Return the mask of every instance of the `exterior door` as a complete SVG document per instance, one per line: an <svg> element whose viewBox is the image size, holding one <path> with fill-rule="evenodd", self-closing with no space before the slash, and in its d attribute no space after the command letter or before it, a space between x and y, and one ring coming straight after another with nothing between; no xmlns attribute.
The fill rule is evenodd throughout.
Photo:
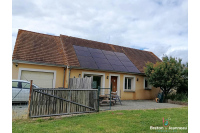
<svg viewBox="0 0 200 133"><path fill-rule="evenodd" d="M111 76L111 86L112 92L116 92L117 90L117 76Z"/></svg>
<svg viewBox="0 0 200 133"><path fill-rule="evenodd" d="M98 89L98 85L100 88L101 84L101 76L93 76L93 80L92 87L94 89Z"/></svg>

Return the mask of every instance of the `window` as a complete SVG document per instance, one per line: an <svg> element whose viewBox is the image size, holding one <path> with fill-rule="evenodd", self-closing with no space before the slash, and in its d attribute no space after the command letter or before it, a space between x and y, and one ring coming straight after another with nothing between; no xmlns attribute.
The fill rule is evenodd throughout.
<svg viewBox="0 0 200 133"><path fill-rule="evenodd" d="M34 85L32 85L32 88L38 88Z"/></svg>
<svg viewBox="0 0 200 133"><path fill-rule="evenodd" d="M129 78L125 78L125 89L131 89L131 80L133 79Z"/></svg>
<svg viewBox="0 0 200 133"><path fill-rule="evenodd" d="M12 82L12 88L18 88L18 82Z"/></svg>
<svg viewBox="0 0 200 133"><path fill-rule="evenodd" d="M92 77L93 80L92 85L93 90L94 89L98 89L98 85L100 88L101 84L101 76L97 75L85 74L84 73L84 77Z"/></svg>
<svg viewBox="0 0 200 133"><path fill-rule="evenodd" d="M148 82L145 78L145 88L148 87Z"/></svg>
<svg viewBox="0 0 200 133"><path fill-rule="evenodd" d="M152 88L152 87L149 83L147 78L144 78L144 89L148 89L147 90Z"/></svg>
<svg viewBox="0 0 200 133"><path fill-rule="evenodd" d="M124 78L124 91L135 91L135 77L133 76L125 75Z"/></svg>
<svg viewBox="0 0 200 133"><path fill-rule="evenodd" d="M22 82L22 88L25 89L30 89L30 83Z"/></svg>

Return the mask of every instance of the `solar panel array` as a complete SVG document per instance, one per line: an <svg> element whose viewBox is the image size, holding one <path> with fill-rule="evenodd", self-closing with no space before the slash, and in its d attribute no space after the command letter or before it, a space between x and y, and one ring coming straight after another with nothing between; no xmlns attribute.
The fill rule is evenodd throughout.
<svg viewBox="0 0 200 133"><path fill-rule="evenodd" d="M75 51L81 67L84 68L96 69L103 70L107 70L123 72L129 72L140 73L140 72L135 66L124 53L115 52L91 48L74 45L73 46Z"/></svg>

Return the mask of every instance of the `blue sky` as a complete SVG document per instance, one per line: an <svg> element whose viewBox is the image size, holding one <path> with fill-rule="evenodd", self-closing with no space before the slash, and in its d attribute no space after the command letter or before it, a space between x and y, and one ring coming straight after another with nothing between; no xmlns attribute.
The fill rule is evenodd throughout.
<svg viewBox="0 0 200 133"><path fill-rule="evenodd" d="M71 1L67 0L59 0L55 1L51 0L36 0L32 1L26 0L14 0L12 3L12 51L14 48L18 29L22 29L37 32L48 34L57 35L61 34L76 37L112 44L150 51L154 53L160 58L165 55L181 58L185 64L188 60L188 0L109 0L84 0L86 1L78 0Z"/></svg>

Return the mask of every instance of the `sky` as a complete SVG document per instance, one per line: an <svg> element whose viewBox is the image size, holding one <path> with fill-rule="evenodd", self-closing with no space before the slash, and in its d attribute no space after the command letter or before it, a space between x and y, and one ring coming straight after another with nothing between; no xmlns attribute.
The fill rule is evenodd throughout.
<svg viewBox="0 0 200 133"><path fill-rule="evenodd" d="M182 59L182 63L188 62L188 0L94 0L55 0L36 0L32 1L28 0L12 0L12 51L13 51L18 31L20 29L42 33L59 36L60 34L70 36L91 40L112 44L143 50L151 51L161 59L165 55L180 58Z"/></svg>

